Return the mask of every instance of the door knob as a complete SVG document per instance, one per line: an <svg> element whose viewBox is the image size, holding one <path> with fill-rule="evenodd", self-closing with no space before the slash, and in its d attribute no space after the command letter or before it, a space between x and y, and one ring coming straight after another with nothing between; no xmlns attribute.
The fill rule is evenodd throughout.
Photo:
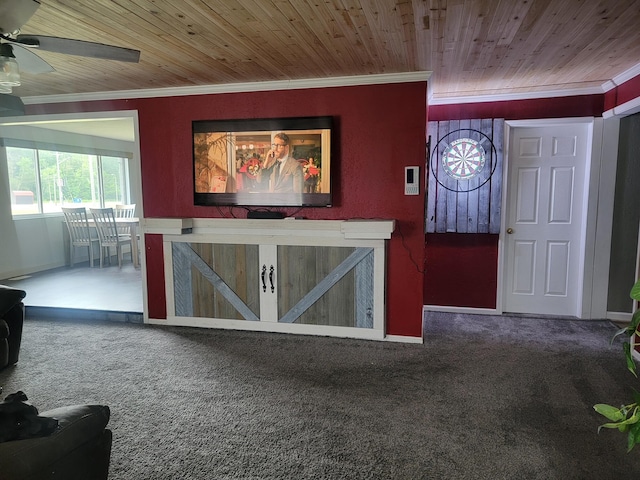
<svg viewBox="0 0 640 480"><path fill-rule="evenodd" d="M509 234L513 234L514 230L511 228L507 228L506 233Z"/></svg>

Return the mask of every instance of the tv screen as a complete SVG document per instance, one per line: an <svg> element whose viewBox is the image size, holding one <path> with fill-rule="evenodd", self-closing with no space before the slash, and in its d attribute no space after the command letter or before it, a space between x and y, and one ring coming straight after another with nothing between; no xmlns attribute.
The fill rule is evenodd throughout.
<svg viewBox="0 0 640 480"><path fill-rule="evenodd" d="M303 206L322 207L331 206L331 149L333 122L330 116L233 120L213 120L193 121L194 203L200 205L259 206Z"/></svg>

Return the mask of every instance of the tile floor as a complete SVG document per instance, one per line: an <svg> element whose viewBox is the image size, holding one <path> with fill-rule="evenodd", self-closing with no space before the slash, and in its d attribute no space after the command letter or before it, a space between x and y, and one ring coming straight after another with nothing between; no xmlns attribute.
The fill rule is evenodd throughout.
<svg viewBox="0 0 640 480"><path fill-rule="evenodd" d="M14 278L1 280L0 284L21 288L27 292L24 302L27 307L45 307L52 308L93 310L109 312L124 312L143 313L142 281L141 270L134 268L132 264L126 262L120 269L117 265L111 266L89 268L88 263L77 264L73 267L63 267Z"/></svg>

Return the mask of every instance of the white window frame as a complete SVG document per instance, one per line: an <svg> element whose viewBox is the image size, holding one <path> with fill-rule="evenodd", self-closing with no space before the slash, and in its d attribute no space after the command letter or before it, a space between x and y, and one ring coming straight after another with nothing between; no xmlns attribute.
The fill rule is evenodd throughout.
<svg viewBox="0 0 640 480"><path fill-rule="evenodd" d="M103 168L103 157L118 158L122 164L122 176L121 181L124 185L122 199L122 203L131 203L131 188L129 172L129 164L130 158L121 152L100 152L102 153L88 151L80 152L74 148L70 148L58 147L52 150L51 146L43 146L36 143L32 145L26 145L21 142L14 142L10 140L6 140L3 147L5 160L8 167L8 157L7 148L14 148L30 149L34 151L37 195L38 213L14 213L13 204L13 197L11 200L12 219L22 219L55 216L61 215L63 212L45 212L43 206L43 200L40 161L40 152L45 150L63 153L80 153L96 157L97 167L98 201L101 208L105 208ZM11 188L11 179L9 176L9 188Z"/></svg>

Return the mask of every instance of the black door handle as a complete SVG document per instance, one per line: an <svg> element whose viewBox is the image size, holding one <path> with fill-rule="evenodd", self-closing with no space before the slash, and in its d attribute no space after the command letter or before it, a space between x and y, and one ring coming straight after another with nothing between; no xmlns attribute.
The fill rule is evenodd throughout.
<svg viewBox="0 0 640 480"><path fill-rule="evenodd" d="M271 291L273 294L275 290L274 283L274 267L272 264L270 267L269 275L269 279L271 287Z"/></svg>

